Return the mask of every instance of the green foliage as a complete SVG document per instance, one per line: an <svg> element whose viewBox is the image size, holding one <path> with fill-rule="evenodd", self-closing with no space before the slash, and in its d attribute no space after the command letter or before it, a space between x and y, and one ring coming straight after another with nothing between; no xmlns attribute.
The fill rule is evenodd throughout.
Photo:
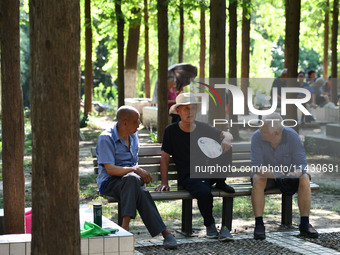
<svg viewBox="0 0 340 255"><path fill-rule="evenodd" d="M238 40L237 52L238 64L237 69L239 78L241 73L241 19L244 7L251 20L250 78L261 77L276 77L283 68L283 60L285 29L285 15L284 0L250 0L238 1ZM115 5L115 1L107 1L91 0L93 39L93 65L94 79L93 83L94 89L102 84L106 90L99 96L100 102L111 101L103 97L110 94L104 94L109 87L112 95L112 87L117 77L118 60L117 55L117 31ZM327 8L324 0L317 0L313 1L303 0L301 4L300 47L299 68L304 70L315 69L319 76L322 71L323 41L324 26L323 22L325 13L332 11L332 6ZM144 72L145 68L144 57L144 43L145 25L149 26L149 40L151 95L158 75L158 60L157 1L148 0L149 24L144 24L143 12L134 13L134 9L144 9L143 1L132 0L130 1L122 1L122 10L125 23L124 33L126 45L129 26L134 24L138 18L142 21L138 54L137 73L137 97L145 97ZM181 0L184 12L184 61L199 67L200 25L200 7L204 6L206 18L206 77L208 77L209 67L209 1L203 0ZM23 88L24 102L25 106L29 106L29 42L28 19L28 0L21 0L20 24L21 32L21 72ZM168 62L169 66L178 62L179 24L179 6L180 0L167 1L168 6L169 34L169 55ZM81 21L81 69L84 70L85 50L85 42L84 38L85 32L84 17ZM84 0L80 3L83 18L84 7ZM228 9L227 13L226 36L228 37ZM226 57L228 54L228 38L226 42ZM226 74L228 74L228 56L226 61ZM332 15L330 15L330 27L332 23ZM82 95L84 82L82 78Z"/></svg>
<svg viewBox="0 0 340 255"><path fill-rule="evenodd" d="M24 150L25 155L31 154L32 152L32 137L31 124L30 119L25 119L25 148L25 152Z"/></svg>
<svg viewBox="0 0 340 255"><path fill-rule="evenodd" d="M92 101L99 101L100 103L109 105L112 109L117 106L118 91L115 85L105 87L101 82L98 86L93 89L93 96Z"/></svg>
<svg viewBox="0 0 340 255"><path fill-rule="evenodd" d="M20 59L21 75L21 79L23 94L23 102L24 106L29 106L30 104L29 86L30 78L30 69L29 65L30 61L30 49L29 26L29 20L28 5L28 1L24 0L25 1L21 0L20 9Z"/></svg>
<svg viewBox="0 0 340 255"><path fill-rule="evenodd" d="M80 176L79 179L79 183L80 191L79 189L80 200L91 199L95 198L98 196L97 194L96 175L94 174L90 174L88 175Z"/></svg>
<svg viewBox="0 0 340 255"><path fill-rule="evenodd" d="M157 132L150 132L150 136L153 143L157 143L158 141L158 137Z"/></svg>
<svg viewBox="0 0 340 255"><path fill-rule="evenodd" d="M161 215L164 220L171 220L182 217L181 216L182 209L181 207L178 203L178 201L175 202L171 201L155 201L157 208L160 212Z"/></svg>

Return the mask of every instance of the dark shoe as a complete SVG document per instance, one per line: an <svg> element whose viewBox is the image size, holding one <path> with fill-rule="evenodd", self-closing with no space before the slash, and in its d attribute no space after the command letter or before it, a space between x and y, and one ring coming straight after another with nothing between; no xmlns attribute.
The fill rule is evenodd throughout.
<svg viewBox="0 0 340 255"><path fill-rule="evenodd" d="M264 225L258 225L260 226L255 226L254 233L254 239L259 240L264 240L266 238L265 235L265 229Z"/></svg>
<svg viewBox="0 0 340 255"><path fill-rule="evenodd" d="M318 233L313 227L311 224L305 225L301 225L301 224L299 225L300 235L312 238L318 238L319 234Z"/></svg>
<svg viewBox="0 0 340 255"><path fill-rule="evenodd" d="M172 234L168 234L164 239L163 244L164 248L167 249L177 249L177 242L175 238Z"/></svg>
<svg viewBox="0 0 340 255"><path fill-rule="evenodd" d="M232 240L233 240L233 236L231 234L229 230L226 226L223 226L220 232L219 237L219 241Z"/></svg>
<svg viewBox="0 0 340 255"><path fill-rule="evenodd" d="M234 188L228 185L224 182L217 182L215 186L215 187L224 191L228 193L235 193L235 192Z"/></svg>
<svg viewBox="0 0 340 255"><path fill-rule="evenodd" d="M219 236L219 234L214 223L211 225L206 227L206 237L211 239L218 238Z"/></svg>

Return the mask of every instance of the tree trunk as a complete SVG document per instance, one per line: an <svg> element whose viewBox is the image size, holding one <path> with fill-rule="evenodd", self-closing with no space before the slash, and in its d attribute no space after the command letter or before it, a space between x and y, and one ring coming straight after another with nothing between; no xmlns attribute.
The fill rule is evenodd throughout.
<svg viewBox="0 0 340 255"><path fill-rule="evenodd" d="M162 142L164 130L168 123L168 104L167 106L168 98L168 87L167 82L168 70L168 12L167 1L163 0L157 0L158 10L157 16L158 20L158 41L159 45L158 54L159 52L158 59L158 114L157 119L158 125L157 130L158 138L158 142Z"/></svg>
<svg viewBox="0 0 340 255"><path fill-rule="evenodd" d="M214 87L216 82L221 84L225 83L225 67L225 44L226 22L226 0L215 0L210 2L210 48L209 67L209 71L210 85ZM217 107L213 104L212 100L209 100L209 111L208 120L210 125L212 125L214 119L226 119L226 94L225 89L216 89L221 98L222 102L222 107ZM225 129L225 127L220 126L216 127L220 129ZM222 78L214 82L213 78Z"/></svg>
<svg viewBox="0 0 340 255"><path fill-rule="evenodd" d="M226 74L225 67L225 37L226 29L225 31L226 15L226 4L225 0L214 0L216 1L211 1L210 6L210 49L209 70L209 74L210 78L225 78L225 72Z"/></svg>
<svg viewBox="0 0 340 255"><path fill-rule="evenodd" d="M331 57L332 61L331 71L332 83L332 101L335 105L336 104L338 100L337 85L337 62L338 64L337 57L337 47L338 27L339 6L339 0L334 0L333 5L333 14L332 35L332 46L331 44L332 49L332 53Z"/></svg>
<svg viewBox="0 0 340 255"><path fill-rule="evenodd" d="M324 47L323 66L323 76L326 80L328 76L328 59L329 41L329 9L328 11L329 5L329 0L327 0L326 5L327 9L325 13L324 28Z"/></svg>
<svg viewBox="0 0 340 255"><path fill-rule="evenodd" d="M286 48L287 42L287 37L285 37L285 41L284 52L284 68L287 68L287 46ZM287 5L287 0L284 0L285 6L285 18L287 22L287 19L288 11L287 8L288 8Z"/></svg>
<svg viewBox="0 0 340 255"><path fill-rule="evenodd" d="M248 15L248 9L245 7L243 7L242 24L242 48L241 69L241 89L243 92L244 97L247 98L247 92L249 85L249 70L250 66L249 62L250 38L250 12ZM248 115L249 113L247 100L244 100L244 104L245 114ZM247 0L247 5L251 6L250 5L250 0Z"/></svg>
<svg viewBox="0 0 340 255"><path fill-rule="evenodd" d="M204 6L201 6L200 13L200 69L199 78L203 79L205 76L205 54L206 48L205 29L205 11Z"/></svg>
<svg viewBox="0 0 340 255"><path fill-rule="evenodd" d="M136 17L130 20L129 29L127 48L126 50L125 69L124 77L125 79L125 98L136 98L137 74L137 65L138 53L140 33L140 22L141 24L140 9L138 8L133 8L132 13L134 15L136 15Z"/></svg>
<svg viewBox="0 0 340 255"><path fill-rule="evenodd" d="M229 8L229 84L237 86L237 30L237 0L232 0L234 1L230 1ZM238 116L233 114L234 110L233 109L233 98L230 92L228 98L229 114L229 118L230 122L237 123L238 121ZM236 141L239 139L239 129L238 125L231 126L230 131Z"/></svg>
<svg viewBox="0 0 340 255"><path fill-rule="evenodd" d="M0 24L2 24L0 33L1 37L1 53L2 103L2 153L4 204L5 232L9 234L21 233L25 233L25 183L23 162L24 152L24 128L23 105L23 97L20 78L20 67L19 10L20 1L1 0L0 4L2 15Z"/></svg>
<svg viewBox="0 0 340 255"><path fill-rule="evenodd" d="M145 90L145 96L146 98L150 98L150 73L149 54L149 33L148 14L148 1L146 0L144 0L144 17L145 35L144 33L145 39L144 41L145 45L144 61L145 69L145 76L144 80Z"/></svg>
<svg viewBox="0 0 340 255"><path fill-rule="evenodd" d="M92 54L92 31L91 10L91 0L85 0L85 49L86 53L85 66L85 103L84 112L85 116L89 116L87 115L92 112L92 91L93 75Z"/></svg>
<svg viewBox="0 0 340 255"><path fill-rule="evenodd" d="M285 47L287 48L287 54L286 65L288 69L287 76L288 77L287 82L287 87L296 87L297 70L298 66L299 48L299 36L300 18L301 0L287 0L287 4L286 27L286 43ZM290 104L287 106L287 110L286 119L292 119L297 120L297 106ZM292 93L287 94L287 98L296 98L296 94ZM298 126L296 126L294 130L298 131ZM287 122L288 124L293 125L294 123Z"/></svg>
<svg viewBox="0 0 340 255"><path fill-rule="evenodd" d="M121 8L122 1L120 0L116 0L115 2L115 6L117 25L117 37L118 59L118 90L118 107L119 107L125 104L125 94L124 73L124 22L124 17Z"/></svg>
<svg viewBox="0 0 340 255"><path fill-rule="evenodd" d="M184 17L183 4L183 0L180 0L179 8L180 20L180 27L179 44L179 58L178 62L181 63L183 62L183 51L184 45L183 47L184 41Z"/></svg>
<svg viewBox="0 0 340 255"><path fill-rule="evenodd" d="M32 254L80 254L79 193L79 93L80 75L80 10L79 1L69 0L52 0L48 1L33 0L29 1L30 13L31 90L32 151L32 242L31 250Z"/></svg>

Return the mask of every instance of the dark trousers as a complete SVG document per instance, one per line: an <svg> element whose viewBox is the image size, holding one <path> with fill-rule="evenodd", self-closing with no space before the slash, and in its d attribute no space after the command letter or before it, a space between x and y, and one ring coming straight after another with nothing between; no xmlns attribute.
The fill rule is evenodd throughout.
<svg viewBox="0 0 340 255"><path fill-rule="evenodd" d="M144 187L144 183L139 175L131 172L122 177L113 176L109 179L104 191L103 194L114 197L120 201L123 216L130 216L133 220L136 216L136 211L137 209L145 225L152 237L153 237L164 231L166 227L149 192Z"/></svg>
<svg viewBox="0 0 340 255"><path fill-rule="evenodd" d="M213 197L211 193L211 184L212 184L211 180L207 179L195 179L187 178L182 181L182 184L183 188L187 190L193 197L197 199L200 212L204 220L204 224L205 226L209 226L214 223L215 223L212 212L213 206Z"/></svg>

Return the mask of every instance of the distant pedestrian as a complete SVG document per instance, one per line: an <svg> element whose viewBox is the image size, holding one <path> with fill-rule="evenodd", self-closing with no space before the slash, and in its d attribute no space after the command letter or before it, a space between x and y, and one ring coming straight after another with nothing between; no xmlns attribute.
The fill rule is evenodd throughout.
<svg viewBox="0 0 340 255"><path fill-rule="evenodd" d="M273 98L273 93L272 95L273 88L277 88L277 101L278 105L277 106L279 109L281 106L281 89L284 87L286 87L287 73L288 70L286 69L287 68L283 69L279 77L275 78L274 82L273 82L271 91L270 93L272 98ZM272 103L272 99L271 100Z"/></svg>

